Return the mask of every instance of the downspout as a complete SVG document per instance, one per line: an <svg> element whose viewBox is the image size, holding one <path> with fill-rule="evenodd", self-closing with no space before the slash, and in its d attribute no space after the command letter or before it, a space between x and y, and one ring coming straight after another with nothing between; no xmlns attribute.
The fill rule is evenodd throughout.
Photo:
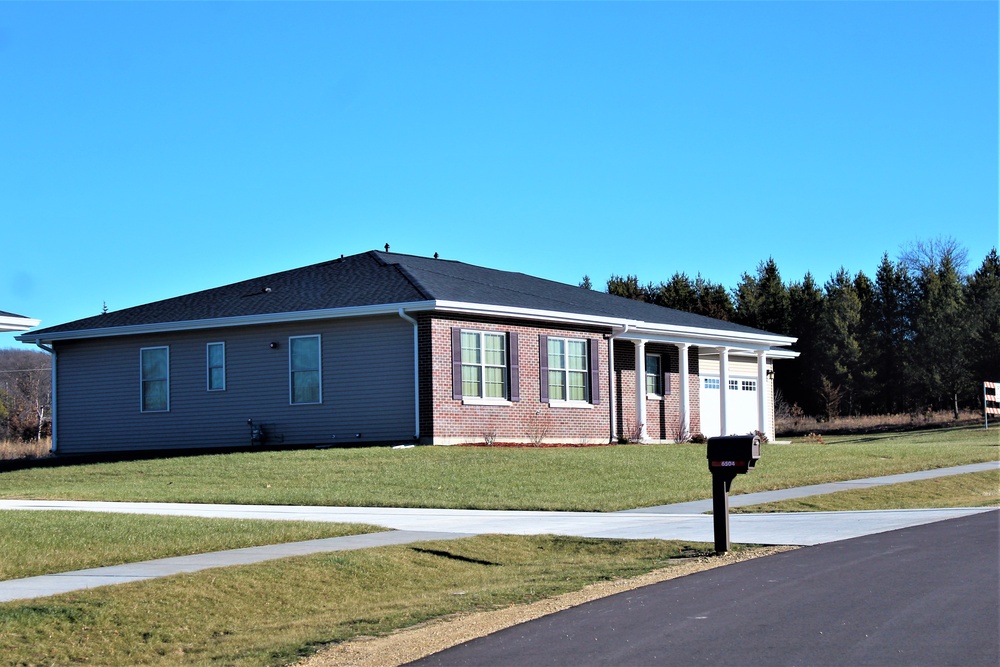
<svg viewBox="0 0 1000 667"><path fill-rule="evenodd" d="M414 437L415 441L419 442L420 436L420 403L419 380L419 349L418 326L417 321L406 313L403 308L399 308L398 313L401 318L409 322L413 325L413 359L414 381L414 401L415 433Z"/></svg>
<svg viewBox="0 0 1000 667"><path fill-rule="evenodd" d="M609 398L610 420L610 438L612 443L617 442L618 436L617 431L616 408L615 379L614 352L614 339L620 337L629 331L630 324L624 323L621 331L617 333L612 332L608 340L609 354Z"/></svg>
<svg viewBox="0 0 1000 667"><path fill-rule="evenodd" d="M57 357L53 348L46 346L36 340L35 344L37 347L50 354L52 358L50 388L51 386L51 416L52 426L51 435L52 443L49 451L55 455L57 449L56 428L56 405L57 407L56 394L57 389L56 380L56 365Z"/></svg>

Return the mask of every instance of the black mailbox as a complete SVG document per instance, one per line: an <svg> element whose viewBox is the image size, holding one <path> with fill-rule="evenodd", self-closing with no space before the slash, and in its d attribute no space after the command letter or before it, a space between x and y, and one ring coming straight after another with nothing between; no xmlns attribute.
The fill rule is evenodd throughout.
<svg viewBox="0 0 1000 667"><path fill-rule="evenodd" d="M754 434L743 436L725 436L709 438L707 444L707 458L713 481L713 518L716 552L723 553L729 551L730 545L728 514L729 510L728 494L732 482L736 475L746 473L755 466L760 457L760 438Z"/></svg>
<svg viewBox="0 0 1000 667"><path fill-rule="evenodd" d="M725 436L709 438L707 444L707 456L710 471L714 473L745 473L752 469L760 458L760 438L755 435L747 435L743 436Z"/></svg>

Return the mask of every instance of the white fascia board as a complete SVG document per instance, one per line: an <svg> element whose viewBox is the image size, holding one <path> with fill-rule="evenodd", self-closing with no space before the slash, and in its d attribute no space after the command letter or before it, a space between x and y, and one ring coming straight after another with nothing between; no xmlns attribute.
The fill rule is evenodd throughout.
<svg viewBox="0 0 1000 667"><path fill-rule="evenodd" d="M346 318L381 315L398 315L400 309L411 312L433 310L433 302L429 301L386 304L315 310L265 314L224 318L217 318L127 326L56 332L36 335L30 333L15 337L18 341L30 343L46 343L63 340L114 337L158 333L164 333L234 327Z"/></svg>
<svg viewBox="0 0 1000 667"><path fill-rule="evenodd" d="M0 332L26 331L39 325L40 320L22 317L10 316L0 316Z"/></svg>
<svg viewBox="0 0 1000 667"><path fill-rule="evenodd" d="M798 338L783 336L661 324L628 319L563 312L446 301L435 301L435 310L489 316L502 316L554 322L626 329L625 333L618 337L622 340L641 340L674 343L685 343L702 346L706 345L723 346L758 351L770 350L775 346L779 347L793 344Z"/></svg>

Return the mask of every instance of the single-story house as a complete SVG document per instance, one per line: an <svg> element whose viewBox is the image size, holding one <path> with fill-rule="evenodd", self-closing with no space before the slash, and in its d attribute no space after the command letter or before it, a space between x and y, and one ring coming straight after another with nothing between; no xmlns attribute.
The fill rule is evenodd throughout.
<svg viewBox="0 0 1000 667"><path fill-rule="evenodd" d="M446 444L500 442L585 444L621 441L675 442L700 432L706 436L760 431L773 439L773 361L797 356L788 347L794 338L526 275L440 259L372 251L25 333L17 337L53 353L54 449L61 453L241 446L260 442L275 446L374 443Z"/></svg>
<svg viewBox="0 0 1000 667"><path fill-rule="evenodd" d="M5 332L26 331L38 325L41 321L23 316L8 312L0 311L0 332Z"/></svg>

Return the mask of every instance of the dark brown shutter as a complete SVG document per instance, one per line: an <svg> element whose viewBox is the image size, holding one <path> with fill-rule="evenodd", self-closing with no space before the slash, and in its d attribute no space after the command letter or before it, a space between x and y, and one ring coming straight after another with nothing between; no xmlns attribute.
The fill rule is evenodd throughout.
<svg viewBox="0 0 1000 667"><path fill-rule="evenodd" d="M516 403L520 400L519 391L519 358L518 333L511 331L508 335L509 382L509 400Z"/></svg>
<svg viewBox="0 0 1000 667"><path fill-rule="evenodd" d="M595 405L600 404L600 379L599 356L599 347L600 341L597 339L589 339L589 366L591 403Z"/></svg>
<svg viewBox="0 0 1000 667"><path fill-rule="evenodd" d="M539 335L539 368L540 390L540 402L545 403L549 402L548 380L547 335Z"/></svg>
<svg viewBox="0 0 1000 667"><path fill-rule="evenodd" d="M462 360L461 337L461 327L453 327L451 331L452 336L452 365L453 375L452 379L453 389L453 398L457 400L462 400Z"/></svg>

